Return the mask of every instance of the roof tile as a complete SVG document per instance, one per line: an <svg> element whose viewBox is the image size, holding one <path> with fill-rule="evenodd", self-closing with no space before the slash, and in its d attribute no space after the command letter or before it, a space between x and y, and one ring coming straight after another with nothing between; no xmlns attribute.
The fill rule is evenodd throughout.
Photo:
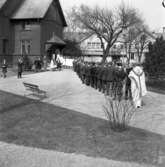
<svg viewBox="0 0 165 167"><path fill-rule="evenodd" d="M39 18L43 18L49 7L53 0L25 0L15 13L13 14L11 18L14 19L24 19Z"/></svg>

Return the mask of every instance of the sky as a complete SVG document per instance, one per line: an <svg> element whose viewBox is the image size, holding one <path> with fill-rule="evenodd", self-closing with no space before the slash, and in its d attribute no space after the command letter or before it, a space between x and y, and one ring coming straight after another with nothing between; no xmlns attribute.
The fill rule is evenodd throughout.
<svg viewBox="0 0 165 167"><path fill-rule="evenodd" d="M64 13L74 6L79 6L82 4L92 7L96 6L96 5L102 8L113 8L123 2L129 6L132 7L137 8L145 22L149 27L151 31L161 32L163 31L163 27L165 27L165 9L162 5L162 1L164 0L60 0L61 5L64 12Z"/></svg>

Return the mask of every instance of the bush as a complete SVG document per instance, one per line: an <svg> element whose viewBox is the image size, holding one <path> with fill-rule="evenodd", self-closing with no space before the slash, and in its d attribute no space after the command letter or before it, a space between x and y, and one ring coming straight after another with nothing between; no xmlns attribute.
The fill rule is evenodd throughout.
<svg viewBox="0 0 165 167"><path fill-rule="evenodd" d="M115 131L121 131L126 130L131 119L135 111L135 109L131 101L129 100L114 100L110 97L106 97L106 102L104 106L103 107L105 113L109 123L110 128Z"/></svg>

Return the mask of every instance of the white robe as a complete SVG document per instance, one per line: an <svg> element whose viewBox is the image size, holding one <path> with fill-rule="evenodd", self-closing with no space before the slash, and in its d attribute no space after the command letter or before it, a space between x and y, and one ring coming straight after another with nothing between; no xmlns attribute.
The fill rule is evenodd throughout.
<svg viewBox="0 0 165 167"><path fill-rule="evenodd" d="M135 66L137 67L134 67L132 71L129 73L129 77L131 81L131 89L132 97L134 104L136 108L139 107L141 107L142 103L142 96L145 96L147 93L146 85L145 80L145 75L141 67L139 66Z"/></svg>
<svg viewBox="0 0 165 167"><path fill-rule="evenodd" d="M46 69L51 70L53 70L58 67L56 66L58 65L54 64L54 63L53 59L52 59L48 68Z"/></svg>

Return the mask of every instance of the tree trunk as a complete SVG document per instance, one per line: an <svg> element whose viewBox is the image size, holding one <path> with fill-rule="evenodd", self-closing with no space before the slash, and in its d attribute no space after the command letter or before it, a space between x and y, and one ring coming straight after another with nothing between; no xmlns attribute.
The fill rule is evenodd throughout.
<svg viewBox="0 0 165 167"><path fill-rule="evenodd" d="M141 63L142 53L143 55L143 50L140 51L139 59L139 63Z"/></svg>
<svg viewBox="0 0 165 167"><path fill-rule="evenodd" d="M138 55L138 63L141 63L141 54L139 50Z"/></svg>
<svg viewBox="0 0 165 167"><path fill-rule="evenodd" d="M131 54L131 44L129 44L128 53L128 66L130 64Z"/></svg>
<svg viewBox="0 0 165 167"><path fill-rule="evenodd" d="M105 54L103 54L103 58L102 59L101 64L105 64L105 62L109 54L109 52L105 52Z"/></svg>
<svg viewBox="0 0 165 167"><path fill-rule="evenodd" d="M105 64L105 62L109 54L109 51L111 47L110 43L109 45L108 43L105 51L103 51L103 57L101 63L101 64Z"/></svg>

